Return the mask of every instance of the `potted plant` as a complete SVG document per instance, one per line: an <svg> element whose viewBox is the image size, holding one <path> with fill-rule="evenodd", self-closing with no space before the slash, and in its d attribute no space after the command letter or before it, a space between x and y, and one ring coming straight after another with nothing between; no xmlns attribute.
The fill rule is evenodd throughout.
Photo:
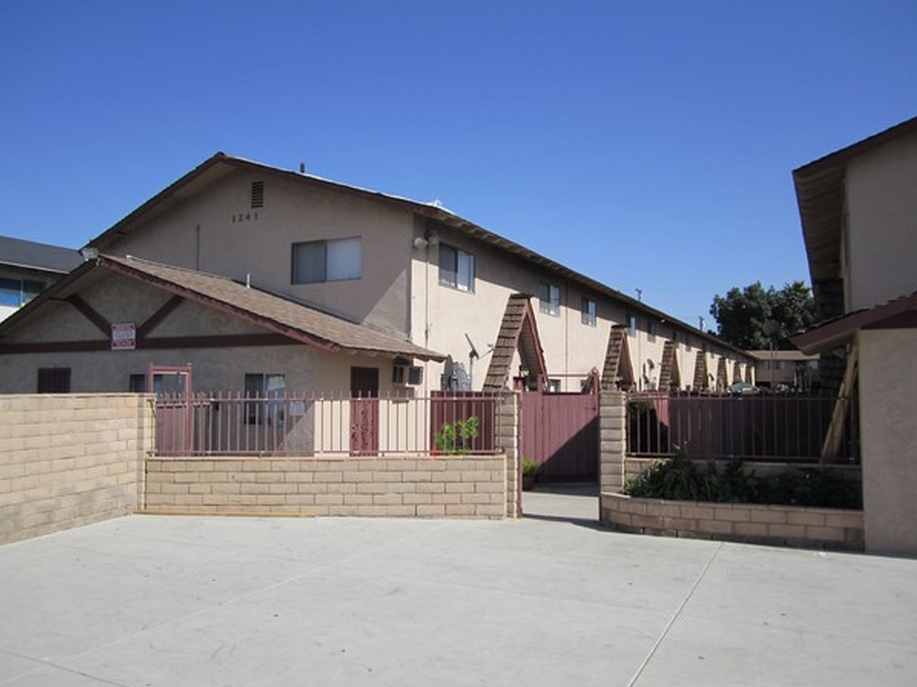
<svg viewBox="0 0 917 687"><path fill-rule="evenodd" d="M536 480L536 476L541 466L536 461L527 458L523 458L522 463L522 480L523 490L530 490L534 487Z"/></svg>

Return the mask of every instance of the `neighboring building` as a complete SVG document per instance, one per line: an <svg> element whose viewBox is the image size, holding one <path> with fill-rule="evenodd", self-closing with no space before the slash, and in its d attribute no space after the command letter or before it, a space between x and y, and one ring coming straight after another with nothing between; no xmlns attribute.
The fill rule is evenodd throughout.
<svg viewBox="0 0 917 687"><path fill-rule="evenodd" d="M419 203L219 154L210 158L90 242L82 252L99 255L98 269L87 267L49 298L39 300L0 328L0 392L35 392L39 369L70 369L72 391L125 391L147 361L169 366L193 362L196 388L242 388L248 374L284 375L288 389L346 392L355 388L347 368L373 368L378 390L411 390L419 395L446 388L477 390L502 383L577 392L593 370L601 371L603 386L634 388L725 388L736 380L754 381L754 360L744 352L644 304L463 219L436 204ZM125 269L140 283L144 272L177 269L191 280L208 280L213 274L248 286L251 292L284 300L294 311L284 323L253 322L257 307L244 316L207 296L197 301L182 288L183 279L168 277L143 297L135 283L121 290ZM384 337L388 343L372 353L346 344L327 350L338 362L288 357L270 346L315 346L299 334L334 340L298 320L309 322L318 311L365 333ZM134 333L132 351L112 350L114 324ZM248 336L258 333L257 350L242 352ZM529 313L525 333L514 327L522 311ZM222 336L241 335L232 351ZM372 357L358 361L339 352ZM518 294L531 296L527 310ZM183 312L192 302L198 315Z"/></svg>
<svg viewBox="0 0 917 687"><path fill-rule="evenodd" d="M58 279L69 272L82 262L80 254L75 250L4 236L0 236L0 320L4 319L24 305Z"/></svg>
<svg viewBox="0 0 917 687"><path fill-rule="evenodd" d="M913 421L917 398L917 172L917 117L793 171L817 310L824 322L792 339L805 354L822 353L822 385L830 379L843 397L858 390L860 445L863 478L866 549L917 554L917 422Z"/></svg>
<svg viewBox="0 0 917 687"><path fill-rule="evenodd" d="M782 385L800 391L811 391L819 388L818 355L806 355L797 350L751 350L746 352L756 359L755 370L755 376L758 386L773 388Z"/></svg>

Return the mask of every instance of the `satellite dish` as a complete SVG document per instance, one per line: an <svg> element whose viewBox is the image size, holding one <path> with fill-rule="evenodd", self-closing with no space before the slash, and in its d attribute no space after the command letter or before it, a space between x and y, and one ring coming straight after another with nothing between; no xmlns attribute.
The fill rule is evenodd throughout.
<svg viewBox="0 0 917 687"><path fill-rule="evenodd" d="M773 337L780 331L781 327L780 323L773 319L769 319L764 323L763 328L765 334L769 337Z"/></svg>

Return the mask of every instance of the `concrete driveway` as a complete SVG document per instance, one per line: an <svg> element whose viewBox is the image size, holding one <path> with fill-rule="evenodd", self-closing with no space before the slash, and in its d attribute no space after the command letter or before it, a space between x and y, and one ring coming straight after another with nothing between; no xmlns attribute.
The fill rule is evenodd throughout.
<svg viewBox="0 0 917 687"><path fill-rule="evenodd" d="M917 674L917 561L616 534L595 527L596 499L588 490L572 494L526 493L527 517L518 521L238 518L134 516L0 547L0 685L19 687L386 685L668 686L685 685L914 686Z"/></svg>

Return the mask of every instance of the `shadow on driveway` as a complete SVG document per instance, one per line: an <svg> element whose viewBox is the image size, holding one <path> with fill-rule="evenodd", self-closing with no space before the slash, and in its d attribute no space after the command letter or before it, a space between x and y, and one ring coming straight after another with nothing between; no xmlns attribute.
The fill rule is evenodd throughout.
<svg viewBox="0 0 917 687"><path fill-rule="evenodd" d="M552 521L563 521L598 529L599 501L599 491L598 484L594 482L554 482L537 485L535 489L523 492L523 516L527 518Z"/></svg>

